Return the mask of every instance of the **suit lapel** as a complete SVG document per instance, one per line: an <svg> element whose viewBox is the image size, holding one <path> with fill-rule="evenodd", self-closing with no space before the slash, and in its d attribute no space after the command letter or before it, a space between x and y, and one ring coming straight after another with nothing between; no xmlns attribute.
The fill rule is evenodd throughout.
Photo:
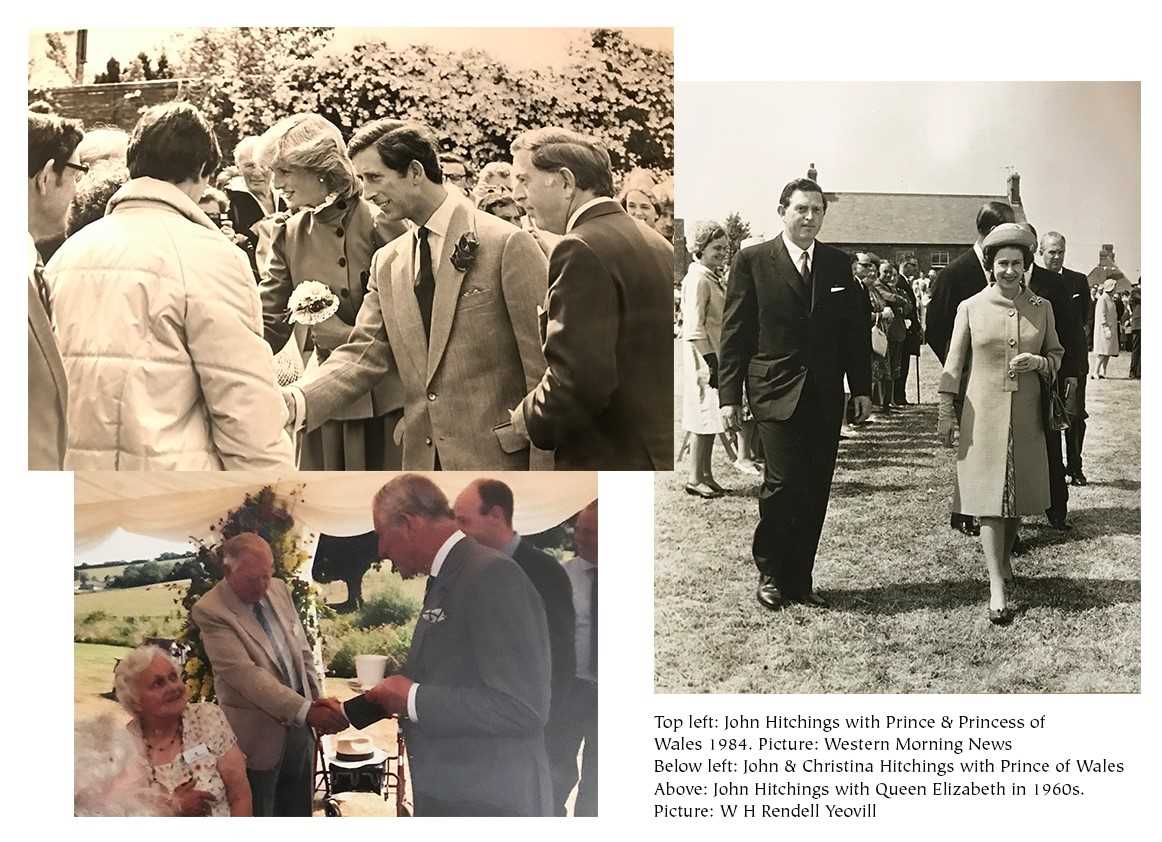
<svg viewBox="0 0 1162 842"><path fill-rule="evenodd" d="M808 296L806 286L802 281L799 271L789 256L781 234L773 241L771 256L775 266L775 275L790 288L803 304L811 305Z"/></svg>
<svg viewBox="0 0 1162 842"><path fill-rule="evenodd" d="M416 239L414 233L410 233L396 244L390 270L393 301L391 304L400 335L396 337L389 337L398 362L405 355L418 380L422 378L426 369L425 360L426 339L424 333L422 318L414 291L415 275L415 260L414 256Z"/></svg>
<svg viewBox="0 0 1162 842"><path fill-rule="evenodd" d="M418 667L420 654L428 632L436 623L429 612L442 612L448 595L464 564L464 552L467 544L471 539L465 538L460 540L446 558L435 583L424 601L419 620L416 625L408 655L408 676L416 681L420 681L413 670ZM446 612L440 622L448 621Z"/></svg>
<svg viewBox="0 0 1162 842"><path fill-rule="evenodd" d="M258 622L252 607L241 602L225 580L220 583L224 606L234 614L242 629L248 634L259 644L270 661L277 667L279 662L270 639Z"/></svg>
<svg viewBox="0 0 1162 842"><path fill-rule="evenodd" d="M29 281L28 316L29 327L40 349L53 381L58 405L63 419L67 415L67 381L62 362L49 319L34 283L31 277Z"/></svg>
<svg viewBox="0 0 1162 842"><path fill-rule="evenodd" d="M450 259L456 243L470 229L469 209L461 203L456 203L435 269L435 290L430 337L428 342L426 383L430 383L446 349L462 285L466 274L456 270Z"/></svg>

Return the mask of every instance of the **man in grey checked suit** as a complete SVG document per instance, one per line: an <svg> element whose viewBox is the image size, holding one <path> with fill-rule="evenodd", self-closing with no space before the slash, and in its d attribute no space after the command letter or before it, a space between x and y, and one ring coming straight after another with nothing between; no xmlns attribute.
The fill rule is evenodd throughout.
<svg viewBox="0 0 1162 842"><path fill-rule="evenodd" d="M358 130L347 147L364 186L364 196L393 221L409 220L417 227L379 250L371 263L369 285L348 343L335 350L310 383L287 390L287 403L295 424L313 430L354 399L371 390L389 370L398 369L404 391L402 462L404 469L507 469L552 468L550 455L531 450L528 442L510 436L502 440L494 430L507 424L510 408L540 381L545 365L538 329L537 309L547 291L548 261L530 235L496 217L478 211L444 189L436 136L422 124L380 120Z"/></svg>
<svg viewBox="0 0 1162 842"><path fill-rule="evenodd" d="M550 647L544 607L535 587L513 560L459 532L447 498L429 478L404 473L380 489L373 503L373 522L379 538L379 552L403 578L429 575L427 591L403 672L386 678L365 696L403 720L417 816L552 815L550 774L543 736L550 705Z"/></svg>
<svg viewBox="0 0 1162 842"><path fill-rule="evenodd" d="M312 757L314 742L311 727L332 734L348 726L337 700L319 698L319 684L312 653L286 583L273 577L273 557L267 541L253 533L242 533L223 544L224 577L195 604L191 612L212 667L217 701L231 726L246 758L255 816L311 816L312 801Z"/></svg>

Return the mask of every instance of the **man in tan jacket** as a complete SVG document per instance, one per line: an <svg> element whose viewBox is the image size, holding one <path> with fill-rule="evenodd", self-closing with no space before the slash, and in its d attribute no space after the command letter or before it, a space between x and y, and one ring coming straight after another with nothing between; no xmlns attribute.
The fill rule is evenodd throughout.
<svg viewBox="0 0 1162 842"><path fill-rule="evenodd" d="M526 470L549 458L515 437L500 438L495 429L507 425L509 409L539 382L546 366L538 332L537 309L547 290L548 262L530 235L498 218L478 211L445 189L435 134L422 124L380 120L357 131L347 146L352 161L362 178L365 198L376 204L389 220L409 220L417 227L377 251L371 266L369 286L348 343L335 350L310 383L286 391L288 407L298 426L315 429L354 398L369 391L389 370L398 369L404 391L402 463L407 470L474 469Z"/></svg>
<svg viewBox="0 0 1162 842"><path fill-rule="evenodd" d="M212 667L217 700L232 727L246 759L255 816L311 816L313 728L332 734L348 726L337 701L319 698L320 686L310 646L285 581L273 578L273 557L268 543L255 533L244 533L226 541L223 547L224 578L196 603L191 612Z"/></svg>
<svg viewBox="0 0 1162 842"><path fill-rule="evenodd" d="M67 441L66 426L68 402L66 376L51 325L49 292L44 280L43 263L35 245L36 241L60 235L64 230L67 211L76 189L76 178L88 169L79 162L77 148L83 136L79 123L52 115L29 112L28 253L28 324L29 328L28 457L28 469L60 470L63 464Z"/></svg>

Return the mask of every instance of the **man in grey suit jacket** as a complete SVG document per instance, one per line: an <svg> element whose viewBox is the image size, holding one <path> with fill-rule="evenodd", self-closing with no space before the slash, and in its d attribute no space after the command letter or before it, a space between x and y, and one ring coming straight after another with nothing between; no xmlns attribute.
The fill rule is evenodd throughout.
<svg viewBox="0 0 1162 842"><path fill-rule="evenodd" d="M545 449L554 448L557 469L671 470L673 466L673 248L660 234L628 216L613 197L609 153L599 141L564 129L546 128L524 133L513 142L514 197L542 229L565 235L550 252L550 283L541 324L547 367L544 375L512 414L513 431Z"/></svg>
<svg viewBox="0 0 1162 842"><path fill-rule="evenodd" d="M65 228L66 214L76 189L76 177L87 169L80 163L77 148L84 137L79 123L52 115L29 112L28 265L28 466L30 470L60 470L63 465L67 441L67 379L50 321L50 299L43 273L43 264L35 242L61 235Z"/></svg>
<svg viewBox="0 0 1162 842"><path fill-rule="evenodd" d="M403 578L429 575L426 597L403 672L387 678L365 695L388 713L401 716L413 780L416 816L551 815L551 780L543 738L550 707L550 648L545 613L540 596L515 561L459 532L447 498L429 478L405 473L381 488L373 504L373 522L379 538L379 552Z"/></svg>
<svg viewBox="0 0 1162 842"><path fill-rule="evenodd" d="M191 614L212 667L217 701L231 726L246 757L254 811L257 816L311 816L313 786L312 759L314 744L311 727L332 734L348 726L336 700L319 698L320 687L313 656L286 583L273 577L273 557L268 543L255 533L242 533L223 544L224 577L194 605Z"/></svg>
<svg viewBox="0 0 1162 842"><path fill-rule="evenodd" d="M545 367L537 327L537 309L547 287L547 260L530 235L497 218L477 211L444 188L435 134L421 124L382 120L360 129L347 148L364 184L364 197L378 205L389 220L410 220L417 228L379 249L372 262L368 289L349 341L334 351L311 383L289 389L288 405L297 423L313 430L357 396L368 392L390 369L398 369L404 390L403 468L408 469L485 469L526 470L547 465L519 438L500 439L494 430L508 420L508 412L540 379Z"/></svg>

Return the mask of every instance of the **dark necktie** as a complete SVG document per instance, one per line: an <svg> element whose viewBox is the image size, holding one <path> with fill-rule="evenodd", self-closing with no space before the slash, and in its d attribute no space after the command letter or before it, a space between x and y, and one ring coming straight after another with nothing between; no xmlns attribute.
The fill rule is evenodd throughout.
<svg viewBox="0 0 1162 842"><path fill-rule="evenodd" d="M51 322L52 313L49 292L44 278L43 267L38 260L37 264L34 270L34 275L38 293L46 314Z"/></svg>
<svg viewBox="0 0 1162 842"><path fill-rule="evenodd" d="M595 565L591 570L590 613L590 650L593 675L597 677L598 663L598 570Z"/></svg>
<svg viewBox="0 0 1162 842"><path fill-rule="evenodd" d="M270 624L263 611L261 603L254 603L254 615L270 641L283 675L284 683L296 690L298 689L298 682L292 677L292 673L284 658L284 654L278 640L273 633Z"/></svg>
<svg viewBox="0 0 1162 842"><path fill-rule="evenodd" d="M425 593L424 602L426 603L436 583L437 577L433 575L429 575L425 587Z"/></svg>
<svg viewBox="0 0 1162 842"><path fill-rule="evenodd" d="M415 293L423 321L426 337L430 337L430 332L435 285L430 244L428 240L429 230L421 226L417 231L419 258L419 266L415 284Z"/></svg>
<svg viewBox="0 0 1162 842"><path fill-rule="evenodd" d="M802 288L805 293L809 293L810 289L810 274L809 259L807 251L802 251L800 258L799 267L799 272Z"/></svg>

